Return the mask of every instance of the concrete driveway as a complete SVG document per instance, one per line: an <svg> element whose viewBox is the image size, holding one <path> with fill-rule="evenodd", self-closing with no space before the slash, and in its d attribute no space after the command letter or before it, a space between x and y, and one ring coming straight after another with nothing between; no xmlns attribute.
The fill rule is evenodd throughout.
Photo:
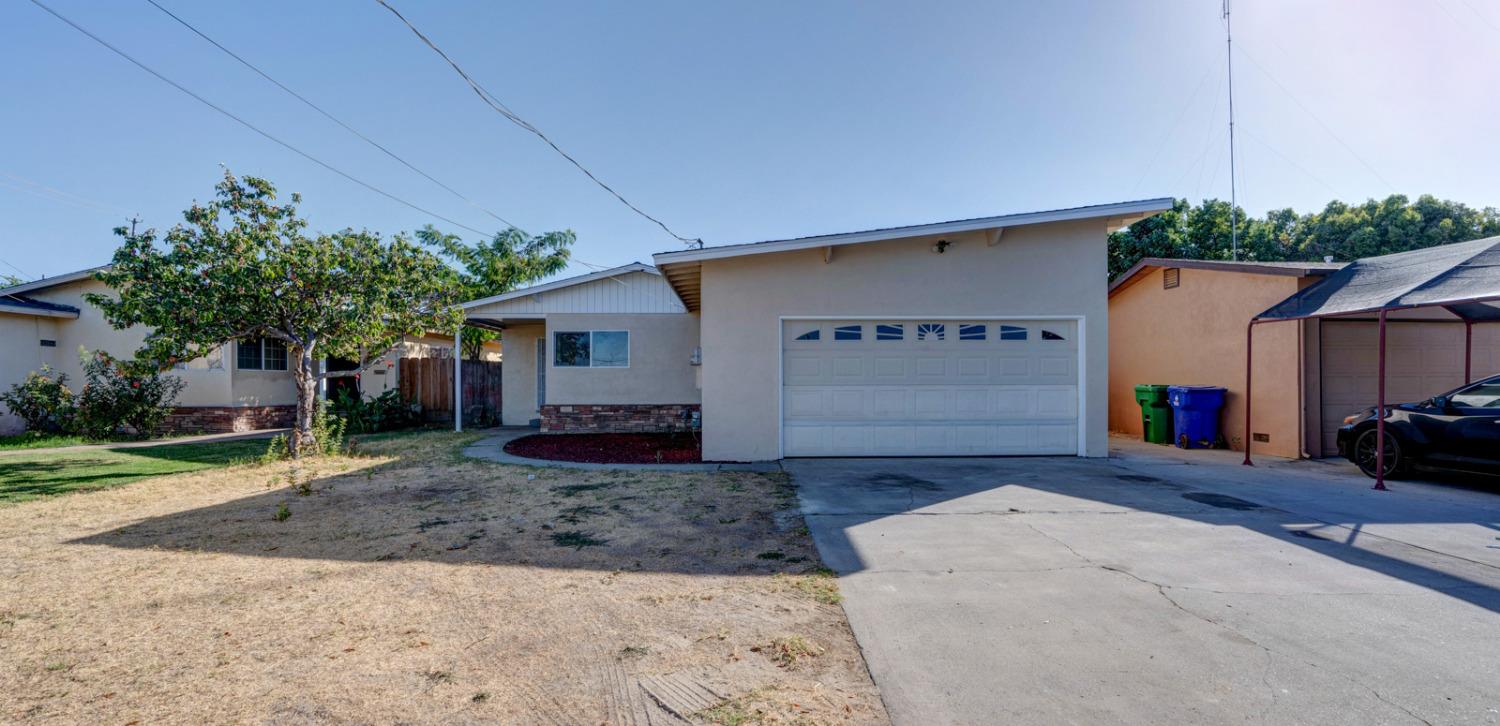
<svg viewBox="0 0 1500 726"><path fill-rule="evenodd" d="M845 610L896 724L1099 723L1500 723L1500 490L1393 481L1391 492L1377 493L1350 466L1270 460L1248 469L1226 452L1185 452L1118 440L1113 458L788 460L809 525L826 562L839 572Z"/></svg>

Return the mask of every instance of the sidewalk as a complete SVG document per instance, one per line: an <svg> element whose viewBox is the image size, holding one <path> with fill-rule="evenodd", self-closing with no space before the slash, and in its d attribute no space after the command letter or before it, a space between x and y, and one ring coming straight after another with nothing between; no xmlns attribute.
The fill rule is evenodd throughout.
<svg viewBox="0 0 1500 726"><path fill-rule="evenodd" d="M108 449L146 448L172 445L210 443L228 441L269 438L278 434L289 432L290 428L279 428L251 431L210 434L138 441L107 442L95 444L40 448L20 448L0 451L0 457L28 454L55 453Z"/></svg>

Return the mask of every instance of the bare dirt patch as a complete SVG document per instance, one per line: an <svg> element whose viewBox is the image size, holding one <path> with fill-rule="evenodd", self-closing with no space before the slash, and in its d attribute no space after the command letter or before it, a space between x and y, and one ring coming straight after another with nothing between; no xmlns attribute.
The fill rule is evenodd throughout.
<svg viewBox="0 0 1500 726"><path fill-rule="evenodd" d="M143 480L121 488L0 507L0 722L266 723L671 723L675 713L699 723L883 723L885 714L845 622L832 579L822 573L784 476L747 473L584 472L513 467L460 458L455 452L475 437L425 433L368 443L362 456L295 465L244 466Z"/></svg>

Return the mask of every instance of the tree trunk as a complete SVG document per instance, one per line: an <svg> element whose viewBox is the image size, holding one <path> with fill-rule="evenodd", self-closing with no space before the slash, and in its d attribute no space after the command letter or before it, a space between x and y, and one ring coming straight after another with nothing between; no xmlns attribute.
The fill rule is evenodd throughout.
<svg viewBox="0 0 1500 726"><path fill-rule="evenodd" d="M289 452L293 458L300 458L304 452L315 452L317 444L313 430L314 411L317 404L317 381L313 357L310 350L295 350L296 361L295 383L297 390L297 399L295 419L295 426L289 441Z"/></svg>

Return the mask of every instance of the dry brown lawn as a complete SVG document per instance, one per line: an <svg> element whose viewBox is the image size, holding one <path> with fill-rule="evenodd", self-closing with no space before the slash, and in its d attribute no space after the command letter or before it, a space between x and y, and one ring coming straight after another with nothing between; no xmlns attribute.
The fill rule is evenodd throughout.
<svg viewBox="0 0 1500 726"><path fill-rule="evenodd" d="M0 723L166 723L678 723L673 708L699 723L884 723L886 716L844 619L833 579L822 574L789 485L782 475L596 472L505 466L463 458L457 451L474 436L427 433L366 442L358 455L304 464L249 465L148 479L118 488L0 507Z"/></svg>

